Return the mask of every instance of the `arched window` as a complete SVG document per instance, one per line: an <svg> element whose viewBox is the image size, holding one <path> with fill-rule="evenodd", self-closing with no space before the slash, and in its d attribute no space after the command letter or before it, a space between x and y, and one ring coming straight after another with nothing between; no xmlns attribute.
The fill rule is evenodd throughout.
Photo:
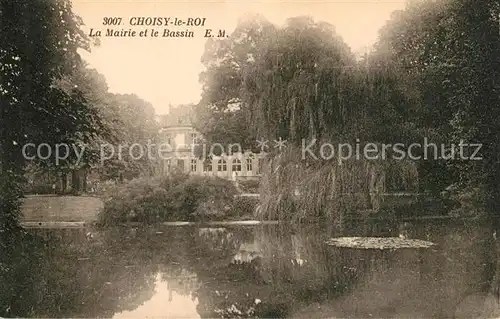
<svg viewBox="0 0 500 319"><path fill-rule="evenodd" d="M241 161L239 159L235 158L234 160L233 158L232 165L232 171L238 171L238 172L242 170Z"/></svg>
<svg viewBox="0 0 500 319"><path fill-rule="evenodd" d="M227 162L223 159L219 159L218 162L218 171L227 171Z"/></svg>

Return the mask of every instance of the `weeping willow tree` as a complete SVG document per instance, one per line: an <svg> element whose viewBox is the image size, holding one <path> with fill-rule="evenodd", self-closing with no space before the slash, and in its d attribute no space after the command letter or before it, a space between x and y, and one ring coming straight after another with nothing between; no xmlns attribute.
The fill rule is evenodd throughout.
<svg viewBox="0 0 500 319"><path fill-rule="evenodd" d="M228 38L218 39L212 38L207 41L201 61L205 69L200 75L200 79L203 89L201 100L194 109L196 113L195 127L202 134L208 143L216 143L229 144L238 143L245 149L251 149L255 147L254 143L255 139L252 125L248 125L251 121L248 109L251 105L242 99L242 91L245 74L254 67L263 46L269 43L268 38L274 34L276 27L259 14L247 14L239 19L237 26Z"/></svg>
<svg viewBox="0 0 500 319"><path fill-rule="evenodd" d="M416 180L415 166L406 161L376 161L359 158L339 164L338 159L303 161L303 144L314 139L330 144L347 143L352 145L361 137L370 141L395 140L398 135L388 130L382 130L386 121L400 126L396 108L402 97L397 95L395 86L399 81L390 68L370 67L369 63L358 63L348 47L336 33L334 27L325 23L317 23L307 17L291 18L284 28L277 30L244 78L243 101L248 104L254 132L258 136L265 136L270 140L285 139L289 145L286 151L271 155L262 182L262 204L259 211L262 218L299 220L306 219L336 219L342 216L341 212L359 209L378 209L386 188L386 174L395 173L406 182L411 179Z"/></svg>
<svg viewBox="0 0 500 319"><path fill-rule="evenodd" d="M353 110L353 106L348 103L350 92L346 91L345 83L352 81L351 76L347 74L345 69L356 62L347 45L335 34L333 26L325 23L315 23L312 19L305 17L297 17L289 20L285 28L277 30L257 57L255 62L245 75L242 93L244 103L250 106L248 108L254 127L254 134L275 139L280 137L298 145L302 138L315 138L341 132L342 124Z"/></svg>
<svg viewBox="0 0 500 319"><path fill-rule="evenodd" d="M288 152L269 156L269 163L263 182L263 202L260 210L262 217L281 218L293 215L294 221L309 217L332 217L341 207L377 209L379 205L372 193L382 193L386 187L385 175L396 172L400 180L405 180L414 167L409 162L389 163L359 159L339 166L336 160L305 163L300 155L302 142L315 139L333 144L346 143L353 145L358 141L384 143L406 142L413 128L408 121L411 116L408 107L407 76L385 60L383 56L371 55L359 62L331 24L315 21L308 17L297 17L288 20L284 27L279 28L271 25L260 16L253 22L246 20L236 29L232 37L218 42L208 42L203 61L208 70L201 74L205 93L199 108L205 110L201 129L206 136L248 142L256 139L287 140ZM295 188L302 188L304 203L296 203Z"/></svg>
<svg viewBox="0 0 500 319"><path fill-rule="evenodd" d="M418 187L416 166L410 161L388 160L364 160L352 159L339 162L338 158L326 160L312 161L302 160L301 150L296 147L290 147L284 152L268 160L261 184L261 205L259 210L260 218L269 219L288 220L294 222L317 220L331 221L342 223L343 217L350 212L363 210L368 211L378 211L382 206L390 177L397 176L407 188L414 190Z"/></svg>

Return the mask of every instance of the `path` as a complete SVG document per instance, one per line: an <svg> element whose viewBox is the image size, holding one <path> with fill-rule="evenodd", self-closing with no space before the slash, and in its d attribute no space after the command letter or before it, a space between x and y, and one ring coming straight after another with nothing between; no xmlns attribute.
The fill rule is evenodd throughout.
<svg viewBox="0 0 500 319"><path fill-rule="evenodd" d="M28 226L43 223L54 223L65 224L70 227L73 224L90 223L97 220L97 215L103 206L103 202L98 197L82 196L65 196L43 195L29 195L23 199L22 210L22 222L23 226Z"/></svg>

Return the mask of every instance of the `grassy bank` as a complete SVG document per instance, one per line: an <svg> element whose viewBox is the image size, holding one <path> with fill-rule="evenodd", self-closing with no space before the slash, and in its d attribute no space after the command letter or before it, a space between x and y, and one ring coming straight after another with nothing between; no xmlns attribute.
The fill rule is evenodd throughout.
<svg viewBox="0 0 500 319"><path fill-rule="evenodd" d="M38 222L62 222L85 221L95 221L99 212L103 206L102 202L99 198L88 196L74 196L28 195L22 199L22 221L27 222L35 221Z"/></svg>
<svg viewBox="0 0 500 319"><path fill-rule="evenodd" d="M140 222L146 224L152 224L160 222L181 221L192 221L196 222L249 219L253 218L253 212L257 203L257 199L249 198L234 198L238 191L232 182L224 179L198 176L191 176L183 174L176 174L169 176L137 179L123 185L118 186L108 192L104 197L104 207L98 218L99 224L106 226L130 222Z"/></svg>

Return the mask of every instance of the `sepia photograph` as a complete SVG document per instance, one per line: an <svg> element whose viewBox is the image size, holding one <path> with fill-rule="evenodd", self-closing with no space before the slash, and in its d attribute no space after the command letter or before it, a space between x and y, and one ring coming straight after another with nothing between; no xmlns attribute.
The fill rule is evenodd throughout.
<svg viewBox="0 0 500 319"><path fill-rule="evenodd" d="M500 0L24 0L0 0L0 318L345 318L500 319L500 181Z"/></svg>

